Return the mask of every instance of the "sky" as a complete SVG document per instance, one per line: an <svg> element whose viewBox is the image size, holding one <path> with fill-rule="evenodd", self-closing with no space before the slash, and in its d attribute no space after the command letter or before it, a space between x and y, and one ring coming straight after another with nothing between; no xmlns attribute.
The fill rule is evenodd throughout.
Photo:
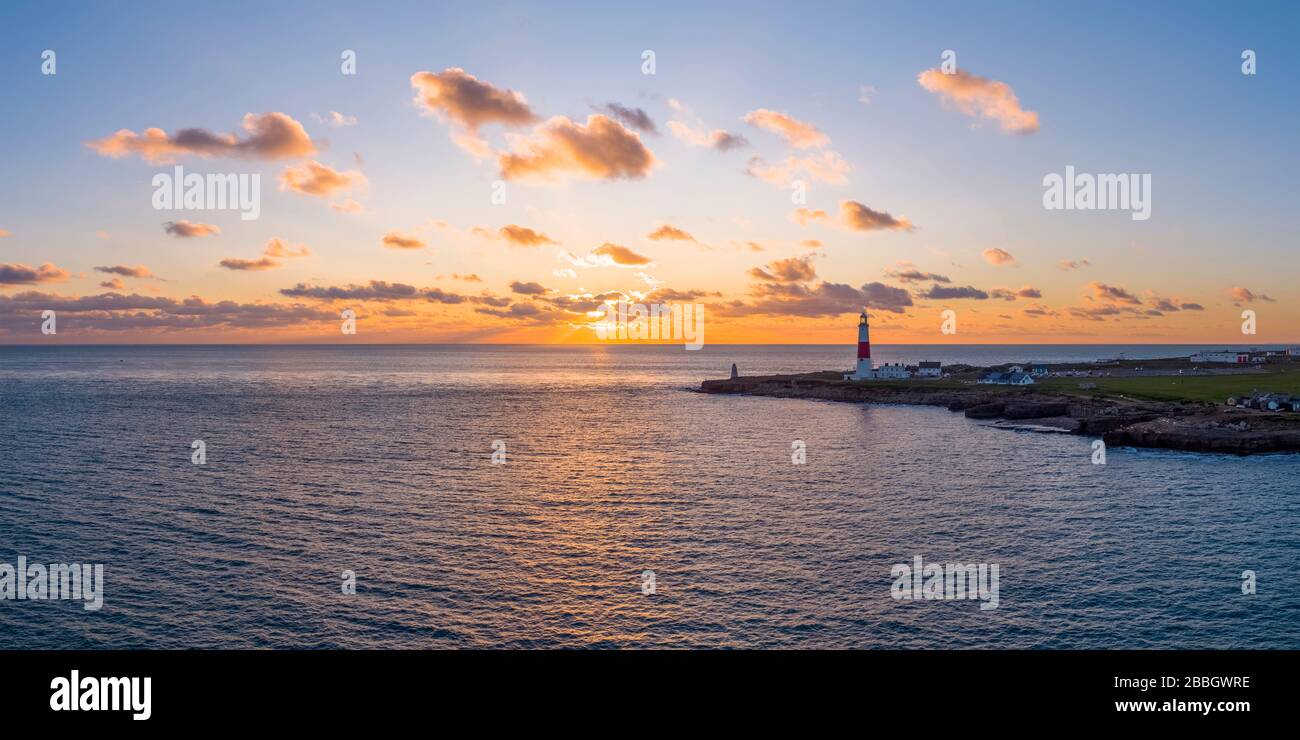
<svg viewBox="0 0 1300 740"><path fill-rule="evenodd" d="M1300 294L1292 267L1300 238L1291 218L1299 191L1300 7L1293 3L671 3L269 3L6 4L0 11L0 343L592 342L599 309L614 302L703 305L711 343L853 343L864 306L877 343L1283 343L1300 341ZM259 175L257 219L232 209L160 208L154 180L179 166L186 174ZM1067 169L1149 184L1149 208L1048 209L1045 181ZM41 333L46 310L56 312L56 334ZM1255 311L1255 335L1242 333L1244 310ZM341 331L345 309L355 314L355 335ZM945 311L954 311L956 334L943 333ZM1245 51L1253 51L1254 74L1243 73Z"/></svg>

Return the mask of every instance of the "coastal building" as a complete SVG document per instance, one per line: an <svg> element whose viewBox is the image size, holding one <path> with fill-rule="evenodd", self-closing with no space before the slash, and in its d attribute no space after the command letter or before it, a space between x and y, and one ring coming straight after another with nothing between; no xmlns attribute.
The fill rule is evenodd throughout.
<svg viewBox="0 0 1300 740"><path fill-rule="evenodd" d="M1047 365L1043 363L1029 363L1027 372L1033 377L1040 377L1048 375L1049 369Z"/></svg>
<svg viewBox="0 0 1300 740"><path fill-rule="evenodd" d="M1027 373L1021 372L991 372L986 374L977 381L978 384L1014 385L1019 386L1031 385L1035 383L1034 378Z"/></svg>
<svg viewBox="0 0 1300 740"><path fill-rule="evenodd" d="M1218 363L1245 364L1251 362L1251 353L1225 349L1220 351L1203 351L1192 354L1189 359L1193 363Z"/></svg>
<svg viewBox="0 0 1300 740"><path fill-rule="evenodd" d="M861 311L858 329L857 362L855 371L844 375L844 380L869 380L876 378L870 352L869 329L869 319L865 308Z"/></svg>
<svg viewBox="0 0 1300 740"><path fill-rule="evenodd" d="M933 361L923 361L919 363L916 372L916 376L922 378L937 378L942 377L942 366L941 362Z"/></svg>
<svg viewBox="0 0 1300 740"><path fill-rule="evenodd" d="M901 363L886 363L875 369L874 374L874 379L906 379L911 377L911 373L906 366Z"/></svg>

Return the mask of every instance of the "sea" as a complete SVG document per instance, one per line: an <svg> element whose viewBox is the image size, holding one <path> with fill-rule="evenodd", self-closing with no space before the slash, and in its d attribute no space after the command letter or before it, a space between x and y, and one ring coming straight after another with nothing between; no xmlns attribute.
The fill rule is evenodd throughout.
<svg viewBox="0 0 1300 740"><path fill-rule="evenodd" d="M102 564L102 607L88 611L83 601L0 598L0 648L812 648L835 649L1300 648L1300 455L1224 456L1111 447L1100 465L1091 438L1008 429L936 408L701 394L701 380L726 377L734 362L742 375L850 368L853 346L527 346L0 346L0 593L6 563ZM876 362L1056 362L1186 355L1205 346L874 346ZM977 564L998 572L995 599L919 599L898 568L924 564Z"/></svg>

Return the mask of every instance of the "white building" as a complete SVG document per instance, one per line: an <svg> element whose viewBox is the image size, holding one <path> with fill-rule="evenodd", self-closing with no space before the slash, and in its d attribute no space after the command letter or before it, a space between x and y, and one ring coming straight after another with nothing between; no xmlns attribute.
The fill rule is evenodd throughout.
<svg viewBox="0 0 1300 740"><path fill-rule="evenodd" d="M1190 356L1190 361L1194 363L1221 363L1242 364L1249 363L1251 357L1249 352L1234 351L1225 349L1220 351L1206 351L1198 352Z"/></svg>
<svg viewBox="0 0 1300 740"><path fill-rule="evenodd" d="M919 363L916 373L916 377L929 378L937 378L942 377L942 369L941 362L923 361Z"/></svg>
<svg viewBox="0 0 1300 740"><path fill-rule="evenodd" d="M875 379L907 379L911 377L911 373L903 363L886 363L874 370L874 375Z"/></svg>

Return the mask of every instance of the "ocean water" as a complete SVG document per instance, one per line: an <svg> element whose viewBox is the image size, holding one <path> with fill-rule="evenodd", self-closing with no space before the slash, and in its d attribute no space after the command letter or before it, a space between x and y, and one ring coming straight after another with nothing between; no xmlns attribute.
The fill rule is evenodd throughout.
<svg viewBox="0 0 1300 740"><path fill-rule="evenodd" d="M708 346L697 352L649 346L525 347L0 347L0 562L103 563L104 606L95 612L68 601L0 601L0 648L438 648L442 647L1073 648L1300 648L1300 455L1229 457L1111 448L1105 465L1094 465L1088 438L1000 429L940 409L704 395L694 391L702 379L724 377L734 361L744 374L848 368L853 347ZM925 561L998 564L999 607L980 611L978 601L904 601L891 598L891 566ZM876 361L984 362L1170 356L1196 347L877 347ZM206 465L191 465L192 440L206 442ZM1242 572L1254 571L1258 593L1242 594ZM344 570L355 572L356 594L340 593ZM806 465L790 461L795 440L806 444ZM654 571L655 594L642 593L643 571ZM506 464L491 463L496 440L505 443Z"/></svg>

